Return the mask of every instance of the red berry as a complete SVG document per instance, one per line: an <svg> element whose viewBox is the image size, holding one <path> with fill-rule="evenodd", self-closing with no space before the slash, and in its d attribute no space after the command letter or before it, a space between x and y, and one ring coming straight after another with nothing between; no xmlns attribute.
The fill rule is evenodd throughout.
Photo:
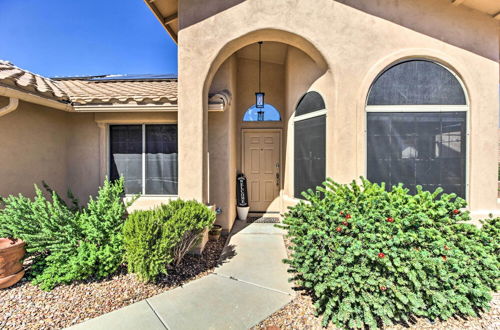
<svg viewBox="0 0 500 330"><path fill-rule="evenodd" d="M337 227L336 230L337 232L341 232L342 230L342 228L341 227Z"/></svg>
<svg viewBox="0 0 500 330"><path fill-rule="evenodd" d="M444 256L442 256L443 261L446 261L447 260L447 256L442 255Z"/></svg>
<svg viewBox="0 0 500 330"><path fill-rule="evenodd" d="M381 286L380 289L382 291L386 291L387 289L385 286Z"/></svg>
<svg viewBox="0 0 500 330"><path fill-rule="evenodd" d="M453 215L454 213L455 215L460 213L461 212L457 209L454 209L453 211Z"/></svg>
<svg viewBox="0 0 500 330"><path fill-rule="evenodd" d="M351 217L351 215L350 214L346 214L345 217L346 219L350 219Z"/></svg>
<svg viewBox="0 0 500 330"><path fill-rule="evenodd" d="M342 211L341 210L340 215L343 215L345 213Z"/></svg>
<svg viewBox="0 0 500 330"><path fill-rule="evenodd" d="M342 224L342 225L347 226L348 226L349 223L347 221L343 221Z"/></svg>
<svg viewBox="0 0 500 330"><path fill-rule="evenodd" d="M447 250L449 250L449 247L446 245L444 245L444 249Z"/></svg>
<svg viewBox="0 0 500 330"><path fill-rule="evenodd" d="M391 222L390 223L394 222L394 219L392 217L388 217L387 220L387 222Z"/></svg>
<svg viewBox="0 0 500 330"><path fill-rule="evenodd" d="M384 258L385 256L385 254L381 252L378 254L379 259L380 258Z"/></svg>

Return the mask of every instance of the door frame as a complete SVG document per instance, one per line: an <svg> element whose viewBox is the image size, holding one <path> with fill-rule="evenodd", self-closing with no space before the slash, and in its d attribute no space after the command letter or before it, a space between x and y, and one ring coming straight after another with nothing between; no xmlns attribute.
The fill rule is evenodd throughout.
<svg viewBox="0 0 500 330"><path fill-rule="evenodd" d="M277 198L280 198L277 204L280 210L274 211L252 211L249 213L281 213L283 206L283 200L282 196L283 188L282 190L284 180L283 175L283 139L282 141L283 133L283 128L260 128L256 127L254 128L242 128L240 137L241 141L240 146L241 156L240 160L241 164L240 168L242 173L243 173L245 161L245 149L244 145L245 143L244 134L248 132L268 132L279 133L279 161L280 165L279 170L280 181Z"/></svg>

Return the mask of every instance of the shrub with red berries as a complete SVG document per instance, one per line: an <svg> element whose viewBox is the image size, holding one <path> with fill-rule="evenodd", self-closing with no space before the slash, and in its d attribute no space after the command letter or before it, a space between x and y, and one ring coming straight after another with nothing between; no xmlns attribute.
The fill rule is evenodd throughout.
<svg viewBox="0 0 500 330"><path fill-rule="evenodd" d="M470 219L468 212L459 211L467 205L465 201L453 194L446 194L439 188L434 192L423 191L420 187L413 195L401 185L392 187L389 192L384 185L373 184L363 179L361 184L340 185L329 179L320 187L302 194L307 202L301 202L289 210L284 221L291 243L292 254L287 262L295 273L295 280L312 295L318 313L323 315L323 323L326 327L331 322L343 328L376 328L381 323L389 325L396 321L404 321L413 315L434 319L447 319L457 314L474 316L479 309L488 310L492 291L498 291L499 265L499 221L491 221L481 229L463 222Z"/></svg>

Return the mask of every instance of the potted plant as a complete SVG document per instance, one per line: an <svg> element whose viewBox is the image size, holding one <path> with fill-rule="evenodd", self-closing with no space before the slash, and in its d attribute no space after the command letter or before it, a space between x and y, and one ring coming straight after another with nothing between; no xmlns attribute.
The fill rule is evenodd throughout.
<svg viewBox="0 0 500 330"><path fill-rule="evenodd" d="M23 277L25 272L21 261L25 254L25 242L17 239L9 238L0 238L0 289L6 288L11 286L18 282Z"/></svg>
<svg viewBox="0 0 500 330"><path fill-rule="evenodd" d="M221 236L222 226L214 224L209 232L209 238L211 241L215 241L219 240L220 236Z"/></svg>

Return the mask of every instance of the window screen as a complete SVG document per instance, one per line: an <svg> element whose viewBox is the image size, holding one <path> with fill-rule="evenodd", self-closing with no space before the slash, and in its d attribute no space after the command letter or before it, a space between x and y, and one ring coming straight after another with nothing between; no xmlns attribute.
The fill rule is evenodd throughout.
<svg viewBox="0 0 500 330"><path fill-rule="evenodd" d="M177 166L177 125L146 125L146 194L165 194L170 195L177 194L178 177Z"/></svg>
<svg viewBox="0 0 500 330"><path fill-rule="evenodd" d="M302 97L297 106L295 116L299 116L316 111L326 109L325 104L323 99L319 93L314 91L310 91L312 92L308 92Z"/></svg>
<svg viewBox="0 0 500 330"><path fill-rule="evenodd" d="M454 75L444 67L436 63L424 60L411 60L396 64L381 74L376 80L372 86L368 99L367 105L466 105L466 100L464 91L460 83Z"/></svg>
<svg viewBox="0 0 500 330"><path fill-rule="evenodd" d="M142 193L142 125L118 125L116 126L110 126L110 180L116 180L123 174L125 181L125 193L132 194Z"/></svg>
<svg viewBox="0 0 500 330"><path fill-rule="evenodd" d="M319 116L295 122L294 127L294 196L297 198L302 198L301 193L309 188L313 189L317 186L319 186L324 182L326 175L326 115Z"/></svg>
<svg viewBox="0 0 500 330"><path fill-rule="evenodd" d="M125 181L125 194L151 194L156 195L161 194L176 195L178 190L177 147L177 125L111 125L110 130L110 176L111 180L117 179L122 175ZM143 146L143 135L145 139Z"/></svg>
<svg viewBox="0 0 500 330"><path fill-rule="evenodd" d="M368 154L367 175L369 180L375 182L385 182L388 188L399 183L403 183L414 193L416 185L422 185L424 190L433 191L440 186L448 193L454 193L465 199L466 153L466 112L401 113L381 113L369 112L367 116Z"/></svg>

